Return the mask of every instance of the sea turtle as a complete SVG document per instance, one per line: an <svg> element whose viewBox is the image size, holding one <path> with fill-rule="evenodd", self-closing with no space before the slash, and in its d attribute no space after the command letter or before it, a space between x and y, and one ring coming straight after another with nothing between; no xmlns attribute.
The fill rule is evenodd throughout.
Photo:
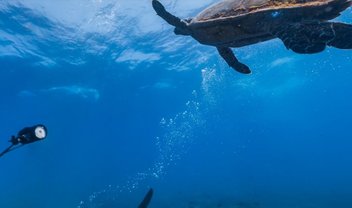
<svg viewBox="0 0 352 208"><path fill-rule="evenodd" d="M340 13L351 6L351 0L223 0L209 7L193 18L183 20L169 13L158 0L152 0L152 4L154 9L158 15L171 25L175 27L174 32L178 35L189 35L202 44L215 46L219 53L229 66L242 73L247 74L251 73L249 67L238 61L231 49L231 47L235 48L249 45L277 38L281 39L287 48L292 50L297 53L309 54L323 51L326 46L330 46L342 49L352 49L352 25L341 23L328 21L340 15Z"/></svg>

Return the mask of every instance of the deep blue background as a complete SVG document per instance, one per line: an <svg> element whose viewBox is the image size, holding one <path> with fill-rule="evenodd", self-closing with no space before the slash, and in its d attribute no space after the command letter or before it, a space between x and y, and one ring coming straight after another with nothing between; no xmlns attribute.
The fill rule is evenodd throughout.
<svg viewBox="0 0 352 208"><path fill-rule="evenodd" d="M7 139L23 127L41 123L47 125L49 133L47 140L21 148L1 158L0 187L0 207L23 207L50 208L76 207L83 201L82 207L136 207L149 187L155 188L155 196L150 207L352 207L352 151L351 110L352 102L352 66L351 51L330 49L316 55L299 55L289 51L277 40L237 50L239 55L252 69L254 73L247 76L236 73L224 63L212 48L200 45L186 37L179 38L188 41L177 51L166 51L159 60L134 64L133 70L129 62L116 62L111 59L111 53L121 53L125 49L116 44L109 44L109 38L87 33L85 40L94 40L107 45L107 49L98 55L84 52L90 47L79 40L68 43L55 36L41 39L23 26L29 22L49 30L62 27L39 13L20 6L13 6L0 10L0 30L13 35L22 35L32 40L39 53L55 60L55 64L40 64L38 56L24 52L16 56L0 54L0 115L1 133L0 147L8 146ZM166 26L162 33L153 33L135 40L134 50L154 52L153 43L162 37L175 38L170 27ZM345 15L340 19L351 23L351 10L347 10ZM0 44L4 46L17 44L1 37ZM69 58L85 60L78 64L69 63ZM193 62L197 58L202 58L203 53L209 56L197 64ZM183 64L187 65L187 70L175 70ZM73 28L66 28L66 33L70 32Z"/></svg>

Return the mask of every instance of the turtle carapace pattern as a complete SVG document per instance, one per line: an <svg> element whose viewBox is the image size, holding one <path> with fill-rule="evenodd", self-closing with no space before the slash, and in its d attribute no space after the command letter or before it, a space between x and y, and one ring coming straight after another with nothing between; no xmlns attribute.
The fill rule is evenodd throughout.
<svg viewBox="0 0 352 208"><path fill-rule="evenodd" d="M323 51L328 45L340 49L352 49L352 25L338 22L329 22L329 20L336 18L343 11L351 6L351 0L223 0L211 6L204 10L195 17L187 19L181 19L169 13L161 3L157 0L152 0L152 4L154 9L159 16L163 18L166 22L175 27L174 32L178 35L188 35L196 39L199 43L216 47L220 55L227 63L231 67L241 73L247 74L251 73L250 68L238 60L231 49L250 45L277 38L281 39L286 47L297 53L306 54L317 53Z"/></svg>

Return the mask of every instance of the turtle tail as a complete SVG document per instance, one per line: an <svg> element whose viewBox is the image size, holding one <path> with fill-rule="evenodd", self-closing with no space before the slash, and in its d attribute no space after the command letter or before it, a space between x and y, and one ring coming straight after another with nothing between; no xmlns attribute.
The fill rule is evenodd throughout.
<svg viewBox="0 0 352 208"><path fill-rule="evenodd" d="M157 0L152 0L152 5L158 16L159 16L165 20L165 21L171 25L175 26L176 28L185 29L187 28L187 24L179 18L173 15L167 11L166 10L164 6Z"/></svg>

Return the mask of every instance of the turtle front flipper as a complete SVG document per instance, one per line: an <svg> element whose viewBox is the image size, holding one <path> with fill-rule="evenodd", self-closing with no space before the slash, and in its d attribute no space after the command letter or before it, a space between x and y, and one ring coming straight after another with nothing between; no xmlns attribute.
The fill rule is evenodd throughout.
<svg viewBox="0 0 352 208"><path fill-rule="evenodd" d="M233 52L230 48L224 47L217 47L217 49L222 58L226 61L228 65L237 71L244 74L250 74L251 72L251 71L248 66L238 61L238 60L235 56Z"/></svg>
<svg viewBox="0 0 352 208"><path fill-rule="evenodd" d="M175 26L177 28L185 28L187 27L186 23L179 18L173 15L167 11L166 10L164 6L157 0L153 0L152 3L152 5L158 16L159 16L162 18L171 25Z"/></svg>
<svg viewBox="0 0 352 208"><path fill-rule="evenodd" d="M347 24L340 23L326 22L321 23L297 24L288 25L278 28L274 33L277 37L281 39L287 48L292 50L297 53L305 54L309 54L316 53L323 51L327 46L331 46L342 49L352 49L352 26Z"/></svg>

